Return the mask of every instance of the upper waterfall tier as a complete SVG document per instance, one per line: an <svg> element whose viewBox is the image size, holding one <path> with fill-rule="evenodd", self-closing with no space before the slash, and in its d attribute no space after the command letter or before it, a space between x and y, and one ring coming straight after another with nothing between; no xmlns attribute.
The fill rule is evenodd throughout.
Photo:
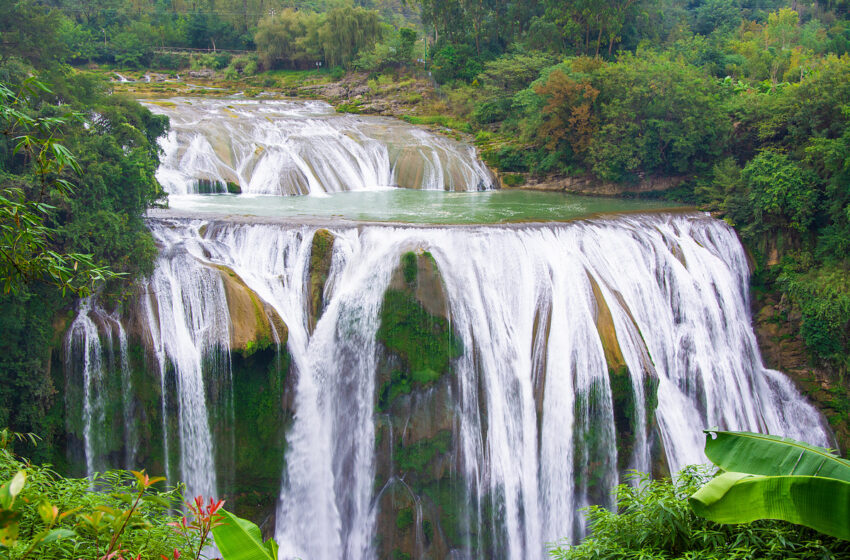
<svg viewBox="0 0 850 560"><path fill-rule="evenodd" d="M394 186L426 190L473 191L492 188L493 177L470 146L390 118L336 114L330 105L320 101L220 99L197 98L150 102L146 105L154 112L167 115L171 122L171 130L161 144L165 153L157 178L169 194L186 194L202 192L228 192L228 187L252 194L295 195L376 189Z"/></svg>

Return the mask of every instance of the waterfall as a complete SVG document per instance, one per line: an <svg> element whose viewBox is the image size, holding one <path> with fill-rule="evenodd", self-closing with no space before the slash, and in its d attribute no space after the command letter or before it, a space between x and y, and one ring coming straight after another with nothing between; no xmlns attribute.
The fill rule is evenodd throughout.
<svg viewBox="0 0 850 560"><path fill-rule="evenodd" d="M318 194L399 186L407 188L456 191L480 190L492 187L493 178L472 147L389 118L335 114L330 104L314 101L194 100L190 103L177 99L173 101L148 103L152 111L168 115L171 121L171 131L161 142L164 153L157 177L167 192L174 194L205 192L226 192L236 184L243 193L281 195Z"/></svg>
<svg viewBox="0 0 850 560"><path fill-rule="evenodd" d="M136 468L135 460L138 443L134 415L133 390L126 333L117 313L108 314L89 298L80 300L76 317L69 327L65 339L66 397L77 394L76 386L82 388L81 399L82 403L81 426L86 475L90 476L111 467ZM119 398L121 430L113 429L112 420L108 416L110 393L120 392ZM123 448L123 459L119 464L111 463L110 455L116 448ZM116 357L115 341L116 335L118 340L118 352ZM118 376L109 377L111 372L118 372ZM67 402L69 408L73 408L73 402Z"/></svg>
<svg viewBox="0 0 850 560"><path fill-rule="evenodd" d="M428 251L443 283L449 322L464 350L452 364L448 389L452 431L447 479L455 486L460 537L450 546L452 558L545 558L545 544L562 538L579 539L586 528L579 508L591 504L611 505L611 491L626 468L649 470L662 458L673 472L685 465L703 462L704 427L760 431L829 446L830 436L818 415L783 374L764 368L750 322L747 259L732 229L723 223L695 213L619 216L548 225L450 227L344 226L330 228L335 240L324 293L324 310L318 320L310 315L310 258L316 227L173 219L151 220L150 226L161 252L156 269L141 294L139 315L161 383L163 414L176 407L181 478L193 494L214 494L222 468L210 418L222 404L210 396L210 383L229 384L234 317L224 280L232 275L287 325L293 418L287 432L275 531L282 558L363 559L378 557L379 493L376 417L376 379L384 351L377 338L384 295L404 252ZM422 553L435 536L423 528L432 500L415 498L413 552ZM68 335L68 345L97 340L85 301ZM84 416L91 425L98 420L98 396L87 392ZM85 368L90 380L104 374L87 349ZM172 381L177 390L170 405L164 404ZM250 433L239 444L251 445Z"/></svg>
<svg viewBox="0 0 850 560"><path fill-rule="evenodd" d="M168 393L165 380L169 368L173 368L176 385L176 398L180 452L179 479L186 483L188 496L217 496L217 475L208 407L209 372L226 378L229 374L229 344L230 338L227 300L218 273L213 269L203 266L187 251L181 251L182 240L169 250L161 251L155 271L145 289L149 299L144 300L150 335L159 364L163 401ZM189 245L194 242L190 239L184 242ZM167 416L164 408L163 419Z"/></svg>

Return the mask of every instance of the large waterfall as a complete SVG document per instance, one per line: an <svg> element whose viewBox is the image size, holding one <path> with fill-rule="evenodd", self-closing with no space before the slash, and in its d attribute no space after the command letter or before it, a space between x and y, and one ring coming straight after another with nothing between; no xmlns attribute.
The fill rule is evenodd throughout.
<svg viewBox="0 0 850 560"><path fill-rule="evenodd" d="M151 228L161 249L156 272L139 293L137 308L125 312L126 329L144 346L147 382L155 393L149 426L161 426L161 439L150 437L165 469L177 470L192 493L246 495L232 471L242 447L254 446L260 435L235 429L246 416L258 414L257 392L246 396L237 388L248 375L260 375L272 411L259 426L279 430L279 471L267 474L278 489L274 530L283 558L364 559L389 556L394 549L419 557L543 559L546 543L583 534L581 507L593 503L610 504L610 492L627 468L664 473L704 461L702 429L713 426L781 434L825 446L832 441L819 416L783 374L764 368L750 321L746 254L726 224L695 213L608 217L551 225L432 227L366 225L329 227L180 219L151 220ZM408 385L394 405L378 404L382 389L400 367L379 336L389 293L411 288L432 324L446 324L458 341L448 372L437 381ZM99 356L118 320L85 302L67 337L85 386L80 428L87 469L97 469L105 419L99 387L105 375L123 376L120 363L111 374ZM317 282L315 253L325 237L332 241L325 277Z"/></svg>
<svg viewBox="0 0 850 560"><path fill-rule="evenodd" d="M383 188L390 186L431 190L463 191L489 189L493 181L491 174L477 158L474 148L443 136L439 136L396 120L372 116L336 115L330 105L317 101L287 101L231 99L177 99L148 103L150 110L169 115L172 130L161 144L165 154L157 178L168 193L227 192L237 187L242 193L284 195L315 194Z"/></svg>

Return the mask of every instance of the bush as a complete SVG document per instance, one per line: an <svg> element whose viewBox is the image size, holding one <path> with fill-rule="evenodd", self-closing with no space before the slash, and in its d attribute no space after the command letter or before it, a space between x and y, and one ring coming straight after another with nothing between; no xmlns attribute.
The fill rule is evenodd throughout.
<svg viewBox="0 0 850 560"><path fill-rule="evenodd" d="M746 559L783 560L790 558L805 560L845 558L850 551L850 543L822 535L812 530L781 521L762 521L738 525L719 525L697 516L688 505L687 498L708 481L712 475L703 467L690 466L681 471L674 480L652 481L647 474L635 473L629 483L617 487L617 512L612 512L597 506L586 508L591 535L579 545L571 546L565 543L551 549L551 557L561 560L621 560L641 558L653 559L722 560Z"/></svg>
<svg viewBox="0 0 850 560"><path fill-rule="evenodd" d="M73 558L98 558L103 555L115 531L121 524L121 512L127 511L138 492L135 477L127 472L115 471L97 475L91 479L62 478L47 466L38 466L16 456L8 449L0 447L0 484L9 481L19 472L26 472L26 478L22 491L11 506L1 504L0 532L7 527L11 518L8 514L18 515L18 544L7 550L9 559L22 558L39 532L52 528L55 536L63 536L57 540L44 539L28 557L45 560ZM175 488L164 492L147 490L117 543L116 550L124 551L125 557L139 555L143 558L159 558L162 554L170 558L175 549L189 557L186 540L167 524L176 520L171 513L181 502L180 493ZM3 429L3 439L10 434Z"/></svg>
<svg viewBox="0 0 850 560"><path fill-rule="evenodd" d="M481 72L482 68L475 55L473 47L469 45L459 45L450 44L443 46L433 53L431 67L434 79L439 83L445 83L456 80L470 82Z"/></svg>

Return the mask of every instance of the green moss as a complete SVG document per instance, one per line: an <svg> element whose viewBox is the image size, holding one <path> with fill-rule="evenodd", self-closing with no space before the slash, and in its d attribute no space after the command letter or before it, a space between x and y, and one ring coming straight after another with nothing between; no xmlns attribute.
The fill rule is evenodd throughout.
<svg viewBox="0 0 850 560"><path fill-rule="evenodd" d="M402 360L408 373L417 372L416 376L423 379L446 373L449 368L450 361L462 355L462 342L455 335L446 319L432 315L425 310L412 294L405 291L390 289L385 294L381 311L381 324L378 330L377 336L390 352L397 354Z"/></svg>
<svg viewBox="0 0 850 560"><path fill-rule="evenodd" d="M391 375L391 379L383 384L379 392L377 407L378 412L385 412L394 399L401 394L408 394L412 389L411 379L404 371L394 370Z"/></svg>
<svg viewBox="0 0 850 560"><path fill-rule="evenodd" d="M506 173L501 176L502 181L505 186L511 187L520 186L526 183L526 179L523 174L515 173Z"/></svg>
<svg viewBox="0 0 850 560"><path fill-rule="evenodd" d="M423 534L427 545L434 541L433 540L434 534L433 525L430 520L425 519L422 523Z"/></svg>
<svg viewBox="0 0 850 560"><path fill-rule="evenodd" d="M317 321L323 311L324 305L323 292L329 275L332 262L333 247L335 238L331 232L325 229L315 231L312 242L309 269L309 296L313 321Z"/></svg>
<svg viewBox="0 0 850 560"><path fill-rule="evenodd" d="M218 193L222 191L220 184L216 181L205 179L199 179L197 182L197 187L198 193L203 194L207 194Z"/></svg>
<svg viewBox="0 0 850 560"><path fill-rule="evenodd" d="M242 192L241 186L237 183L228 181L226 184L226 188L228 193L233 194L241 194Z"/></svg>
<svg viewBox="0 0 850 560"><path fill-rule="evenodd" d="M409 446L398 448L395 453L395 462L400 473L411 472L411 471L422 475L425 468L437 454L445 454L451 446L452 436L451 432L447 430L442 430L432 438L423 439Z"/></svg>
<svg viewBox="0 0 850 560"><path fill-rule="evenodd" d="M435 316L427 312L411 292L389 289L385 294L381 311L381 324L377 333L378 340L383 343L389 352L401 358L403 367L399 370L394 371L390 380L382 386L378 396L378 407L380 411L386 410L397 395L408 393L415 386L428 386L450 370L450 361L462 355L462 342L454 333L447 319ZM414 259L414 275L417 268Z"/></svg>
<svg viewBox="0 0 850 560"><path fill-rule="evenodd" d="M245 357L236 354L232 355L233 409L238 412L232 422L236 442L232 483L226 490L229 502L235 506L237 513L258 522L274 508L274 498L278 493L280 482L279 478L284 466L285 450L285 432L292 414L283 407L284 387L290 364L290 357L284 346L279 354L274 348L267 348Z"/></svg>
<svg viewBox="0 0 850 560"><path fill-rule="evenodd" d="M408 285L412 285L416 281L418 272L418 259L416 253L411 251L403 254L402 257L402 268L404 280Z"/></svg>
<svg viewBox="0 0 850 560"><path fill-rule="evenodd" d="M338 104L335 108L336 113L343 113L360 114L362 111L362 109L359 102L347 103L349 102L345 102Z"/></svg>
<svg viewBox="0 0 850 560"><path fill-rule="evenodd" d="M471 540L464 526L467 513L465 506L467 499L467 493L465 488L458 480L444 479L424 487L423 492L434 504L437 508L439 524L450 548L464 548Z"/></svg>
<svg viewBox="0 0 850 560"><path fill-rule="evenodd" d="M577 486L586 485L592 503L605 503L609 498L609 489L602 484L612 465L608 465L609 457L609 444L606 422L599 422L600 412L610 406L604 384L600 381L596 381L584 392L578 392L575 401L575 417L577 421L576 441L574 455L574 471Z"/></svg>
<svg viewBox="0 0 850 560"><path fill-rule="evenodd" d="M658 404L658 390L659 382L657 378L649 376L644 376L644 395L645 399L646 421L648 426L651 426L655 420L655 414Z"/></svg>
<svg viewBox="0 0 850 560"><path fill-rule="evenodd" d="M640 429L636 424L636 403L629 370L625 365L615 370L609 368L609 378L611 390L618 451L618 468L622 471L626 469L634 451L636 429Z"/></svg>
<svg viewBox="0 0 850 560"><path fill-rule="evenodd" d="M411 560L411 555L407 553L403 552L399 549L397 549L397 548L393 550L392 555L392 559L395 560Z"/></svg>
<svg viewBox="0 0 850 560"><path fill-rule="evenodd" d="M401 510L397 513L395 523L396 527L399 531L403 531L412 525L414 521L414 517L412 508L408 507Z"/></svg>

